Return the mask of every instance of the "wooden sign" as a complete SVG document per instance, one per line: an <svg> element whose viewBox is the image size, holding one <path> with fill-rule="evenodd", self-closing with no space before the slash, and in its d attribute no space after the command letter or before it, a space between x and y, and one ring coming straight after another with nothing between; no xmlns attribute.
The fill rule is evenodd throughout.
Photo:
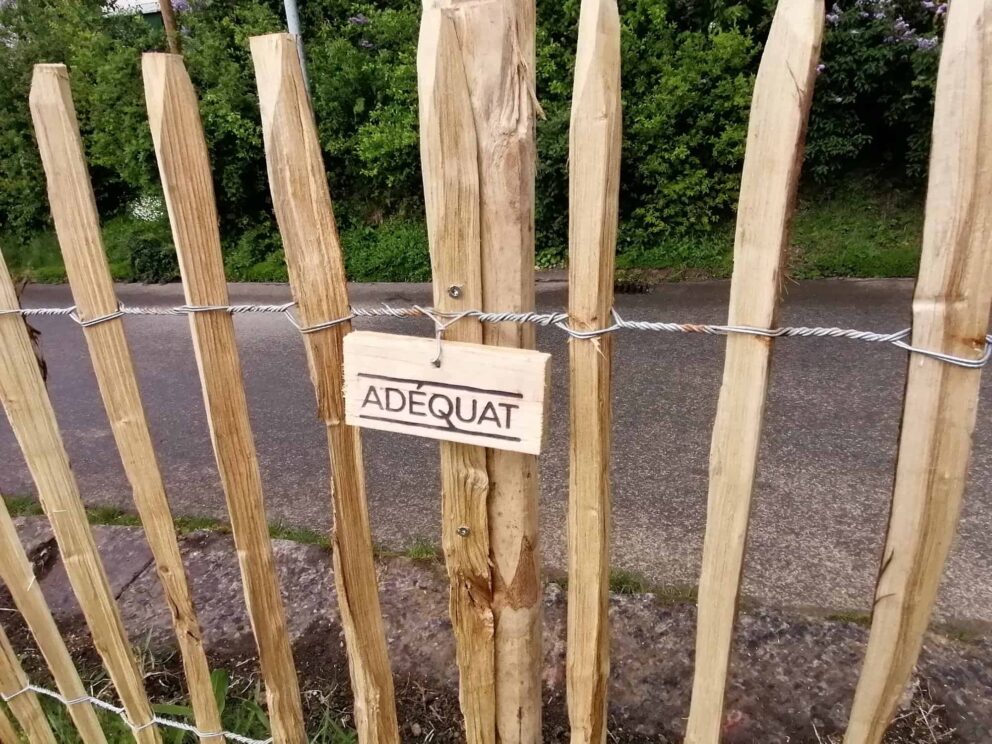
<svg viewBox="0 0 992 744"><path fill-rule="evenodd" d="M351 425L538 455L544 439L546 394L549 380L549 354L530 350L494 347L442 340L440 366L433 363L438 351L437 340L372 332L352 332L344 338L346 422Z"/></svg>

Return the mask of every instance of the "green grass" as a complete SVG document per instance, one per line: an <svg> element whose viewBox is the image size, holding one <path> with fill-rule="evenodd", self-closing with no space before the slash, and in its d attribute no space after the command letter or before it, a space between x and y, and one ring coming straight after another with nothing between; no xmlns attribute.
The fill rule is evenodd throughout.
<svg viewBox="0 0 992 744"><path fill-rule="evenodd" d="M832 277L900 277L916 275L922 231L923 204L920 195L862 177L818 189L806 188L800 196L793 222L788 270L792 278L805 279ZM421 219L394 217L375 225L355 225L340 231L347 272L352 281L429 281L430 273L426 233ZM650 245L623 245L623 229L616 264L620 275L630 271L652 271L655 280L669 281L728 277L732 270L734 223L730 221L698 235L668 237ZM119 216L105 222L104 237L113 276L120 281L170 281L178 274L167 226ZM229 279L243 281L286 281L287 274L277 230L267 222L225 242L225 263ZM64 282L65 269L54 234L47 230L24 242L0 235L0 249L15 276L42 282ZM561 247L538 246L537 264L541 266L561 263Z"/></svg>
<svg viewBox="0 0 992 744"><path fill-rule="evenodd" d="M264 695L259 684L251 685L246 692L232 693L230 675L224 670L215 670L210 676L225 731L256 739L267 739L270 734L270 723L263 704ZM341 724L329 707L325 706L308 721L308 739L311 744L353 744L358 740L354 731ZM41 704L56 739L61 744L77 744L81 741L66 707L57 701L46 697L40 697ZM110 744L134 742L127 725L114 713L97 709L97 716ZM193 711L186 699L177 698L169 702L153 704L155 715L195 726ZM159 730L164 744L193 744L198 741L193 735L174 728L162 726ZM100 689L106 682L101 672L90 675L88 687ZM170 671L154 666L145 666L144 675L171 675Z"/></svg>
<svg viewBox="0 0 992 744"><path fill-rule="evenodd" d="M800 201L794 222L790 268L791 276L800 279L831 277L896 277L915 276L918 270L923 220L923 203L918 195L891 188L873 189L870 184L860 184L835 191L832 195L808 194Z"/></svg>

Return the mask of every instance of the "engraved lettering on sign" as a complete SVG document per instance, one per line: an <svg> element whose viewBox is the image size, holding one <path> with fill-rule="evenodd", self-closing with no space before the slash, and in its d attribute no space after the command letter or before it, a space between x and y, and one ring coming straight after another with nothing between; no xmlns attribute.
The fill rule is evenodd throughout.
<svg viewBox="0 0 992 744"><path fill-rule="evenodd" d="M346 422L351 425L444 440L538 454L543 444L550 355L532 350L506 349L444 340L441 366L432 364L438 353L437 340L355 330L344 338Z"/></svg>
<svg viewBox="0 0 992 744"><path fill-rule="evenodd" d="M371 380L362 401L359 418L377 421L396 421L398 417L384 414L397 414L420 418L424 420L403 420L406 425L465 434L482 434L487 437L519 442L522 438L509 433L513 425L513 412L520 408L519 404L490 400L489 397L523 398L521 393L472 387L465 385L409 379L364 373L359 373L357 378ZM494 432L489 429L480 432L479 426L489 423L506 433Z"/></svg>

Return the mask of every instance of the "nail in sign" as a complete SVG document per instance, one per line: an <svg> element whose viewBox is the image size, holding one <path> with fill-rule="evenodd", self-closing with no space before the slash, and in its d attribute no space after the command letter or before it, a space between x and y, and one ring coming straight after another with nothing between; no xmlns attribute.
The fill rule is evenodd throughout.
<svg viewBox="0 0 992 744"><path fill-rule="evenodd" d="M550 354L535 351L443 341L440 367L431 363L438 351L436 340L383 333L356 331L344 337L346 422L351 425L533 454L540 453L544 437Z"/></svg>

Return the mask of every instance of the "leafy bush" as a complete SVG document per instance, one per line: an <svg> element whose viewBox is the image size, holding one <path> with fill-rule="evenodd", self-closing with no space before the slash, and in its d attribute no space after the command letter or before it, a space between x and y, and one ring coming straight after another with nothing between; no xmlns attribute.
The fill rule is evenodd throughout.
<svg viewBox="0 0 992 744"><path fill-rule="evenodd" d="M919 182L926 173L933 108L933 96L939 53L939 41L948 4L931 0L845 0L834 5L827 15L827 27L807 140L806 172L822 183L860 166L882 170L894 177Z"/></svg>
<svg viewBox="0 0 992 744"><path fill-rule="evenodd" d="M726 267L725 237L737 196L753 80L775 0L626 0L621 3L624 115L619 247L629 265ZM0 230L6 247L20 241L19 255L41 257L41 248L27 245L48 223L43 181L26 103L34 62L65 62L71 69L74 96L99 207L109 229L108 251L119 229L134 246L111 258L117 276L161 281L176 275L174 256L163 224L109 227L136 202L161 199L146 117L140 70L140 53L163 48L162 33L135 15L103 15L103 0L49 0L3 4L0 16ZM329 181L353 279L426 278L428 264L424 232L416 98L416 48L420 6L405 0L310 0L301 6L312 96ZM806 175L828 185L849 174L878 169L916 189L925 173L938 45L946 6L932 0L838 0L829 16L807 143ZM281 246L273 224L248 36L282 29L280 0L203 1L180 14L186 63L201 98L200 108L212 164L227 270L233 279L285 278ZM536 234L540 266L562 265L566 259L568 127L579 0L538 0L537 94L546 115L538 124ZM49 261L44 271L57 273L62 263Z"/></svg>
<svg viewBox="0 0 992 744"><path fill-rule="evenodd" d="M430 281L431 275L426 230L422 221L393 219L376 226L363 225L344 230L341 236L345 256L347 276L354 281Z"/></svg>
<svg viewBox="0 0 992 744"><path fill-rule="evenodd" d="M169 225L164 218L148 221L122 216L107 222L103 231L105 249L111 262L112 271L119 276L123 273L124 266L127 266L127 278L134 281L153 283L164 283L179 279L179 268L175 249L172 243Z"/></svg>

